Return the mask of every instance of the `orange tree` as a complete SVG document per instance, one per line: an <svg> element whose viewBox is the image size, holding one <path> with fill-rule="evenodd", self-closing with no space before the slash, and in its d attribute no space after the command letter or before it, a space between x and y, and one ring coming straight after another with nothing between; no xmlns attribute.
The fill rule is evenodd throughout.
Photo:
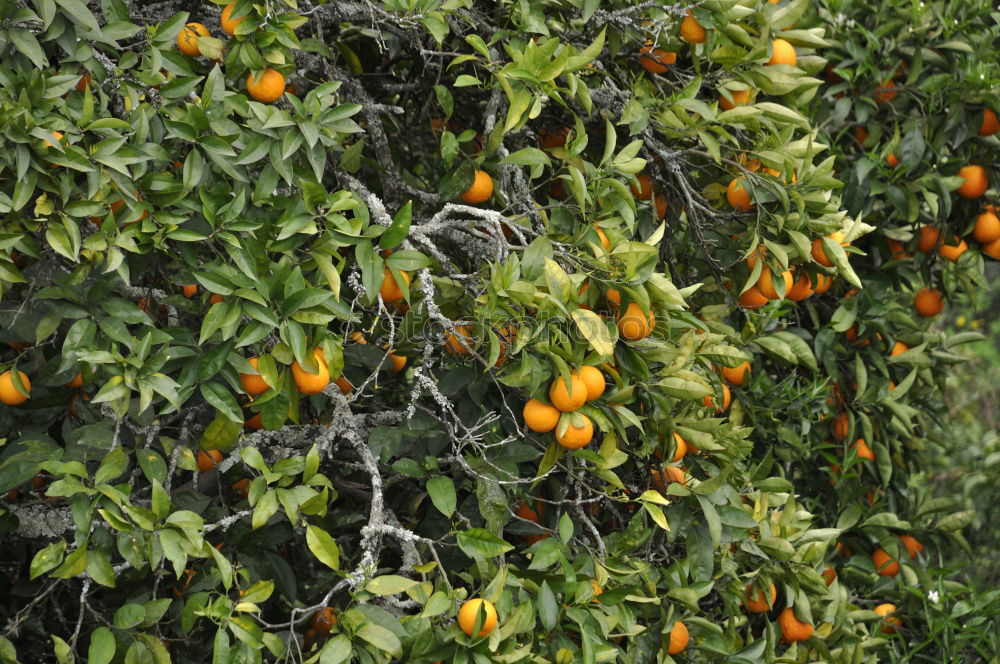
<svg viewBox="0 0 1000 664"><path fill-rule="evenodd" d="M199 6L194 11L60 0L0 7L4 54L0 107L7 149L0 156L0 341L0 411L1 661L226 662L874 661L927 631L916 609L929 586L928 555L945 556L970 516L920 494L907 478L948 431L933 422L953 346L972 338L929 331L934 310L982 282L979 256L951 239L974 228L996 156L996 139L976 136L995 107L996 21L986 8L954 17L939 3L901 12L874 4L710 0L697 6L582 1L496 4L457 1ZM903 258L933 234L936 252Z"/></svg>

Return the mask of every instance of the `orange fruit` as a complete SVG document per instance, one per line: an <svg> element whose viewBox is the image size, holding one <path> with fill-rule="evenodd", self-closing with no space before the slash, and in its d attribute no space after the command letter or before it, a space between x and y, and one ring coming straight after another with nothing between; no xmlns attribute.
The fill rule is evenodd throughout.
<svg viewBox="0 0 1000 664"><path fill-rule="evenodd" d="M890 357L894 357L899 355L909 350L909 347L904 343L900 341L896 341L890 354Z"/></svg>
<svg viewBox="0 0 1000 664"><path fill-rule="evenodd" d="M670 632L669 638L668 653L673 656L680 653L687 647L690 638L688 630L684 624L676 620Z"/></svg>
<svg viewBox="0 0 1000 664"><path fill-rule="evenodd" d="M390 304L400 302L405 298L397 280L390 269L384 267L383 281L379 293L385 303ZM403 270L399 272L408 287L411 281L409 274Z"/></svg>
<svg viewBox="0 0 1000 664"><path fill-rule="evenodd" d="M78 388L82 387L83 383L82 373L78 373L72 380L67 383L67 387L72 388Z"/></svg>
<svg viewBox="0 0 1000 664"><path fill-rule="evenodd" d="M988 244L983 245L982 250L983 254L984 254L995 260L1000 260L1000 238Z"/></svg>
<svg viewBox="0 0 1000 664"><path fill-rule="evenodd" d="M353 389L353 385L343 374L334 381L342 395L346 395L350 394Z"/></svg>
<svg viewBox="0 0 1000 664"><path fill-rule="evenodd" d="M1000 130L1000 123L995 112L989 108L984 108L983 111L981 125L978 131L978 136L988 136L993 134Z"/></svg>
<svg viewBox="0 0 1000 664"><path fill-rule="evenodd" d="M943 296L940 290L925 287L919 290L914 297L914 306L916 310L921 316L928 317L932 317L940 314L944 307L944 301Z"/></svg>
<svg viewBox="0 0 1000 664"><path fill-rule="evenodd" d="M216 293L211 295L209 299L209 303L213 305L223 302L223 295Z"/></svg>
<svg viewBox="0 0 1000 664"><path fill-rule="evenodd" d="M797 62L796 52L793 46L787 41L783 39L776 39L772 41L772 53L771 57L767 63L769 65L786 65L795 66Z"/></svg>
<svg viewBox="0 0 1000 664"><path fill-rule="evenodd" d="M657 220L662 220L666 215L668 207L668 202L665 196L655 194L653 200Z"/></svg>
<svg viewBox="0 0 1000 664"><path fill-rule="evenodd" d="M53 136L58 140L56 141L61 141L64 135L62 132L53 130ZM44 139L45 146L50 148L54 147L52 143L46 139Z"/></svg>
<svg viewBox="0 0 1000 664"><path fill-rule="evenodd" d="M577 372L570 375L570 383L568 388L562 376L557 377L550 386L549 395L552 405L562 412L573 412L583 406L587 399L588 392L586 384Z"/></svg>
<svg viewBox="0 0 1000 664"><path fill-rule="evenodd" d="M581 414L577 415L584 421L582 425L576 426L571 419L570 423L565 432L560 436L558 428L556 431L556 438L559 445L566 449L573 450L581 448L589 444L593 437L593 424L589 417Z"/></svg>
<svg viewBox="0 0 1000 664"><path fill-rule="evenodd" d="M200 472L204 473L218 465L223 459L223 455L221 451L215 449L211 450L199 450L197 457L197 465Z"/></svg>
<svg viewBox="0 0 1000 664"><path fill-rule="evenodd" d="M18 371L18 376L25 389L28 394L22 394L17 388L14 383L12 371L8 370L0 374L0 402L9 405L19 405L25 402L28 398L32 386L28 377L23 371Z"/></svg>
<svg viewBox="0 0 1000 664"><path fill-rule="evenodd" d="M259 78L255 78L253 72L248 75L247 82L247 92L255 101L266 103L272 103L280 99L284 93L286 85L284 75L274 69L268 68L261 73Z"/></svg>
<svg viewBox="0 0 1000 664"><path fill-rule="evenodd" d="M599 398L604 392L606 388L606 381L604 375L597 367L586 365L580 368L578 374L586 386L586 401L592 401Z"/></svg>
<svg viewBox="0 0 1000 664"><path fill-rule="evenodd" d="M516 515L521 518L534 523L540 523L541 518L544 513L543 503L536 502L535 507L538 509L532 509L526 501L522 500L518 502L515 512Z"/></svg>
<svg viewBox="0 0 1000 664"><path fill-rule="evenodd" d="M333 607L327 607L315 613L310 622L310 628L319 634L329 634L333 626L337 624L337 621Z"/></svg>
<svg viewBox="0 0 1000 664"><path fill-rule="evenodd" d="M782 640L788 643L803 642L807 640L812 636L813 630L813 626L807 623L801 622L795 615L793 608L790 607L783 610L779 615L778 622L782 635Z"/></svg>
<svg viewBox="0 0 1000 664"><path fill-rule="evenodd" d="M849 417L846 412L840 412L834 419L833 429L834 435L837 439L842 440L847 437L849 430Z"/></svg>
<svg viewBox="0 0 1000 664"><path fill-rule="evenodd" d="M973 231L973 237L979 242L985 245L1000 240L1000 219L993 208L989 207L981 214L977 216L976 222Z"/></svg>
<svg viewBox="0 0 1000 664"><path fill-rule="evenodd" d="M871 558L877 572L881 576L895 576L899 573L900 567L898 562L893 559L884 549L878 548L872 553Z"/></svg>
<svg viewBox="0 0 1000 664"><path fill-rule="evenodd" d="M323 391L330 382L330 373L326 363L322 349L318 348L313 349L312 353L318 364L317 372L313 373L306 371L297 361L292 364L292 373L294 381L300 393L306 395L317 394Z"/></svg>
<svg viewBox="0 0 1000 664"><path fill-rule="evenodd" d="M944 258L952 262L956 262L961 255L968 249L967 242L955 235L950 242L944 242L938 249L938 253Z"/></svg>
<svg viewBox="0 0 1000 664"><path fill-rule="evenodd" d="M740 306L746 309L757 309L767 304L768 300L758 288L756 285L743 292L738 299Z"/></svg>
<svg viewBox="0 0 1000 664"><path fill-rule="evenodd" d="M900 539L907 551L910 558L915 560L919 554L924 550L924 545L911 535L901 535Z"/></svg>
<svg viewBox="0 0 1000 664"><path fill-rule="evenodd" d="M967 199L975 199L980 197L984 194L988 187L988 180L986 172L982 166L976 165L968 165L961 168L957 175L965 180L955 191L961 197Z"/></svg>
<svg viewBox="0 0 1000 664"><path fill-rule="evenodd" d="M775 300L780 299L777 291L774 286L774 282L772 272L768 266L764 266L756 285L757 288L764 297L770 300ZM786 293L791 289L793 282L791 271L786 270L781 273L781 277L784 282L784 292Z"/></svg>
<svg viewBox="0 0 1000 664"><path fill-rule="evenodd" d="M481 638L491 633L497 624L497 612L493 604L487 600L475 598L465 602L460 609L457 618L460 629L468 636L472 637L476 621L482 609L485 613L484 620L481 629L476 638Z"/></svg>
<svg viewBox="0 0 1000 664"><path fill-rule="evenodd" d="M886 158L886 163L892 168L896 168L899 164L899 160L894 153L890 153Z"/></svg>
<svg viewBox="0 0 1000 664"><path fill-rule="evenodd" d="M617 321L617 326L620 334L625 340L634 341L642 339L650 335L655 327L655 317L652 311L645 314L637 304L633 302L631 302L624 313L620 312Z"/></svg>
<svg viewBox="0 0 1000 664"><path fill-rule="evenodd" d="M266 392L270 387L260 374L250 374L240 373L239 378L246 393L252 396L255 396ZM256 370L258 366L259 357L252 357L247 360L250 365Z"/></svg>
<svg viewBox="0 0 1000 664"><path fill-rule="evenodd" d="M744 361L735 367L722 367L721 372L722 378L734 386L742 386L745 381L747 374L752 370L749 361Z"/></svg>
<svg viewBox="0 0 1000 664"><path fill-rule="evenodd" d="M852 556L852 551L848 546L843 543L838 541L836 546L836 550L838 554L844 557L848 558Z"/></svg>
<svg viewBox="0 0 1000 664"><path fill-rule="evenodd" d="M813 291L808 273L804 270L800 270L799 275L792 288L786 295L786 299L797 302L805 299L812 295Z"/></svg>
<svg viewBox="0 0 1000 664"><path fill-rule="evenodd" d="M777 592L775 584L771 583L769 588L770 594L770 601L767 600L762 589L751 584L746 584L744 595L744 603L746 607L750 612L757 613L767 612L775 604L777 597Z"/></svg>
<svg viewBox="0 0 1000 664"><path fill-rule="evenodd" d="M248 497L249 490L250 486L250 479L244 478L232 484L231 487L233 491L240 494L244 497Z"/></svg>
<svg viewBox="0 0 1000 664"><path fill-rule="evenodd" d="M653 48L650 41L640 50L640 64L647 72L655 74L661 74L667 71L670 65L676 64L677 54L660 48Z"/></svg>
<svg viewBox="0 0 1000 664"><path fill-rule="evenodd" d="M680 436L677 432L674 432L675 448L675 453L670 462L679 462L687 453L687 443L684 438Z"/></svg>
<svg viewBox="0 0 1000 664"><path fill-rule="evenodd" d="M246 17L234 19L230 18L236 2L230 2L223 10L221 14L220 21L221 26L224 32L231 36L233 36L239 23L243 21Z"/></svg>
<svg viewBox="0 0 1000 664"><path fill-rule="evenodd" d="M667 487L670 483L675 482L684 485L685 481L684 471L680 468L675 466L667 466L658 471L654 469L651 470L651 486L661 493L666 493Z"/></svg>
<svg viewBox="0 0 1000 664"><path fill-rule="evenodd" d="M616 308L620 306L621 302L621 297L620 292L616 289L608 289L605 295L606 299L612 306Z"/></svg>
<svg viewBox="0 0 1000 664"><path fill-rule="evenodd" d="M875 607L874 611L883 617L884 626L880 629L880 633L891 634L895 633L898 627L902 625L902 622L899 618L892 615L896 611L896 606L891 603L884 603Z"/></svg>
<svg viewBox="0 0 1000 664"><path fill-rule="evenodd" d="M902 242L887 238L886 242L890 252L890 259L902 258L904 259L911 257L905 253L905 248Z"/></svg>
<svg viewBox="0 0 1000 664"><path fill-rule="evenodd" d="M92 79L90 74L88 72L84 72L77 84L75 88L77 92L84 92L86 88L90 85Z"/></svg>
<svg viewBox="0 0 1000 664"><path fill-rule="evenodd" d="M455 325L454 331L448 330L445 334L445 348L454 355L465 355L469 354L469 346L471 346L471 332L469 326L461 325Z"/></svg>
<svg viewBox="0 0 1000 664"><path fill-rule="evenodd" d="M190 298L197 294L198 286L193 284L186 284L182 286L182 293L184 298Z"/></svg>
<svg viewBox="0 0 1000 664"><path fill-rule="evenodd" d="M753 206L750 195L744 183L738 178L734 178L727 187L726 196L727 200L732 208L738 211L747 211Z"/></svg>
<svg viewBox="0 0 1000 664"><path fill-rule="evenodd" d="M875 461L875 455L874 453L863 438L858 438L852 446L855 451L857 457L873 461Z"/></svg>
<svg viewBox="0 0 1000 664"><path fill-rule="evenodd" d="M704 397L703 404L707 407L715 408L718 413L721 413L728 409L731 403L731 392L728 386L724 383L722 383L723 397L723 403L721 407L716 407L714 400L712 395L707 395Z"/></svg>
<svg viewBox="0 0 1000 664"><path fill-rule="evenodd" d="M826 566L821 573L821 575L825 580L827 586L831 585L837 577L836 571L830 566Z"/></svg>
<svg viewBox="0 0 1000 664"><path fill-rule="evenodd" d="M561 412L553 406L535 399L531 399L524 405L523 414L525 425L531 430L540 433L552 431L558 423Z"/></svg>
<svg viewBox="0 0 1000 664"><path fill-rule="evenodd" d="M639 200L646 201L650 200L652 196L652 189L651 180L649 176L645 174L641 174L637 176L637 183L631 183L630 186L633 196Z"/></svg>
<svg viewBox="0 0 1000 664"><path fill-rule="evenodd" d="M251 429L255 430L259 430L263 428L263 422L261 413L257 413L245 421L245 426Z"/></svg>
<svg viewBox="0 0 1000 664"><path fill-rule="evenodd" d="M683 41L694 44L698 43L702 43L706 41L706 31L704 27L699 24L689 10L681 23L680 30L680 36Z"/></svg>
<svg viewBox="0 0 1000 664"><path fill-rule="evenodd" d="M404 370L408 360L406 356L396 354L390 351L388 358L391 364L390 371L394 373L399 373Z"/></svg>
<svg viewBox="0 0 1000 664"><path fill-rule="evenodd" d="M745 105L750 102L751 94L750 90L729 90L732 100L731 102L725 95L720 95L719 100L719 105L722 110L727 111L741 105Z"/></svg>
<svg viewBox="0 0 1000 664"><path fill-rule="evenodd" d="M812 248L811 252L814 260L825 267L833 267L832 259L827 254L822 239L818 238L812 242ZM843 242L844 236L841 232L835 232L827 238L846 247L848 243Z"/></svg>
<svg viewBox="0 0 1000 664"><path fill-rule="evenodd" d="M856 126L853 130L853 135L859 144L864 144L869 136L869 132L862 126Z"/></svg>
<svg viewBox="0 0 1000 664"><path fill-rule="evenodd" d="M891 102L895 99L897 95L895 83L890 79L886 79L880 83L874 95L876 103L880 105Z"/></svg>
<svg viewBox="0 0 1000 664"><path fill-rule="evenodd" d="M940 229L932 226L922 226L919 231L919 237L917 249L925 254L930 253L937 244L940 236Z"/></svg>
<svg viewBox="0 0 1000 664"><path fill-rule="evenodd" d="M834 284L834 278L823 274L816 274L816 283L814 293L818 295L826 292Z"/></svg>
<svg viewBox="0 0 1000 664"><path fill-rule="evenodd" d="M493 195L494 184L490 175L485 170L475 170L474 181L468 189L460 195L461 200L469 204L479 204L488 200Z"/></svg>
<svg viewBox="0 0 1000 664"><path fill-rule="evenodd" d="M601 228L595 224L594 229L599 239L601 245L605 251L609 251L611 247L610 240Z"/></svg>
<svg viewBox="0 0 1000 664"><path fill-rule="evenodd" d="M197 57L201 55L197 42L199 36L207 37L211 35L208 29L200 23L193 22L187 24L180 32L176 39L178 49L184 54L190 57Z"/></svg>
<svg viewBox="0 0 1000 664"><path fill-rule="evenodd" d="M565 146L567 136L569 131L569 127L563 127L560 129L555 129L543 128L538 135L539 145L544 149L550 150Z"/></svg>

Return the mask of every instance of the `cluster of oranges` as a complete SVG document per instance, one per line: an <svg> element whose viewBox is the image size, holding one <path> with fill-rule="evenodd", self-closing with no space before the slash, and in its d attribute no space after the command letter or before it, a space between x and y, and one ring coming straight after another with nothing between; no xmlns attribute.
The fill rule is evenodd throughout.
<svg viewBox="0 0 1000 664"><path fill-rule="evenodd" d="M285 76L274 68L266 67L257 77L252 73L248 76L246 85L248 93L254 100L265 103L272 103L280 99L287 89ZM204 24L192 22L185 25L177 36L176 41L177 47L180 52L190 57L198 57L202 56L198 41L199 37L210 37L210 31ZM230 36L235 35L237 27L246 17L232 18L235 2L231 2L223 9L220 19L220 26L225 33Z"/></svg>
<svg viewBox="0 0 1000 664"><path fill-rule="evenodd" d="M589 417L577 411L586 403L601 398L606 388L605 376L598 368L588 365L571 374L569 384L561 375L550 384L549 394L550 404L532 398L524 405L523 414L525 424L530 430L540 433L545 433L556 430L556 439L560 446L569 450L579 449L590 443L594 434L593 423Z"/></svg>

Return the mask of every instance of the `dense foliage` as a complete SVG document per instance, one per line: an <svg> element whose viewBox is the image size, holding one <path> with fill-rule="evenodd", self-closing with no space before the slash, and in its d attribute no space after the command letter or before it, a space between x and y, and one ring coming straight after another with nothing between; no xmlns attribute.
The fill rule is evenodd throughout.
<svg viewBox="0 0 1000 664"><path fill-rule="evenodd" d="M996 653L997 593L976 595L952 574L975 511L928 480L927 472L958 436L942 394L965 345L983 335L934 324L969 305L987 285L984 260L1000 259L1000 222L989 205L997 199L1000 15L984 1L899 3L840 0L707 0L693 7L618 0L305 2L159 3L0 0L0 224L0 630L0 662L177 662L783 662L970 661Z"/></svg>

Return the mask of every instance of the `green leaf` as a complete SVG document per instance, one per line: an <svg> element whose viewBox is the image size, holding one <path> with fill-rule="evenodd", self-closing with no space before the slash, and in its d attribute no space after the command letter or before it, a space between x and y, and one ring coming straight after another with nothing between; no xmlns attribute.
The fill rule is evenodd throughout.
<svg viewBox="0 0 1000 664"><path fill-rule="evenodd" d="M109 664L114 656L116 649L116 645L114 637L111 631L106 627L102 626L98 626L91 634L87 660L89 664Z"/></svg>
<svg viewBox="0 0 1000 664"><path fill-rule="evenodd" d="M242 425L244 421L241 411L234 396L225 386L215 381L199 384L200 392L207 402L214 406L220 413L232 421Z"/></svg>
<svg viewBox="0 0 1000 664"><path fill-rule="evenodd" d="M412 215L412 200L408 200L406 204L398 211L394 217L391 225L380 237L379 244L382 249L390 249L396 247L407 237L411 225Z"/></svg>
<svg viewBox="0 0 1000 664"><path fill-rule="evenodd" d="M473 559L480 559L496 557L513 550L514 546L490 532L481 528L472 528L468 530L459 532L456 538L459 546L463 553Z"/></svg>
<svg viewBox="0 0 1000 664"><path fill-rule="evenodd" d="M372 579L368 584L366 589L373 594L383 596L393 595L405 592L420 583L419 581L405 577L396 575L386 575Z"/></svg>
<svg viewBox="0 0 1000 664"><path fill-rule="evenodd" d="M451 517L454 513L457 503L457 496L454 483L450 477L446 476L436 476L429 479L426 484L427 490L433 504L445 517Z"/></svg>
<svg viewBox="0 0 1000 664"><path fill-rule="evenodd" d="M603 357L611 357L614 351L614 346L612 338L604 319L591 310L577 308L571 311L571 315L578 328L593 350Z"/></svg>
<svg viewBox="0 0 1000 664"><path fill-rule="evenodd" d="M325 565L335 571L339 571L339 549L334 539L324 530L316 526L310 525L307 529L306 535L307 545L315 557Z"/></svg>
<svg viewBox="0 0 1000 664"><path fill-rule="evenodd" d="M373 623L366 623L356 633L358 637L366 641L377 648L397 658L401 658L403 655L402 645L398 636L387 628Z"/></svg>
<svg viewBox="0 0 1000 664"><path fill-rule="evenodd" d="M67 546L65 541L60 539L48 545L36 553L31 562L29 573L30 579L34 579L58 566L62 561Z"/></svg>
<svg viewBox="0 0 1000 664"><path fill-rule="evenodd" d="M325 644L320 653L319 664L342 664L349 661L354 650L350 640L345 634L339 634Z"/></svg>
<svg viewBox="0 0 1000 664"><path fill-rule="evenodd" d="M132 628L140 624L144 621L146 614L145 609L142 605L134 603L127 603L119 608L115 613L113 619L113 623L116 629L125 630Z"/></svg>

